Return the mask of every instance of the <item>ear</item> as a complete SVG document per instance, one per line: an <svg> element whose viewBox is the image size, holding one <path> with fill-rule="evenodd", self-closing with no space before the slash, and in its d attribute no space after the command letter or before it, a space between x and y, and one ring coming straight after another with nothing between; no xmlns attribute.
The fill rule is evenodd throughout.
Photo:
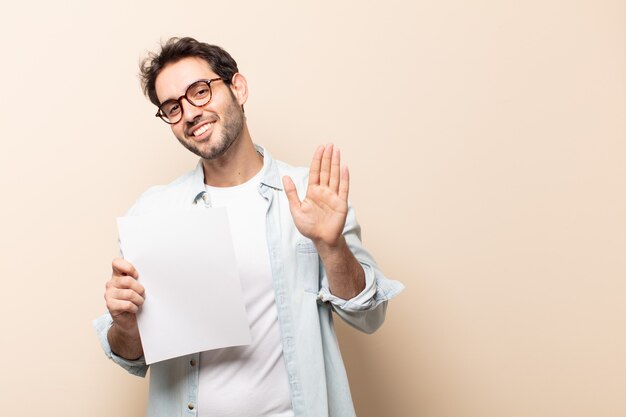
<svg viewBox="0 0 626 417"><path fill-rule="evenodd" d="M239 73L235 73L232 78L230 88L238 102L242 106L247 100L248 94L248 90L247 81L243 75Z"/></svg>

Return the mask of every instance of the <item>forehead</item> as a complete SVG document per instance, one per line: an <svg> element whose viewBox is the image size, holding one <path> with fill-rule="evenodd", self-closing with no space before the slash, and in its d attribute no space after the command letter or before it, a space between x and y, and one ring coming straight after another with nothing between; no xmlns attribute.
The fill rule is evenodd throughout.
<svg viewBox="0 0 626 417"><path fill-rule="evenodd" d="M160 72L155 81L155 89L160 102L173 98L176 99L184 94L189 85L200 79L209 79L217 77L207 62L201 58L191 57L187 57L173 63L167 64Z"/></svg>

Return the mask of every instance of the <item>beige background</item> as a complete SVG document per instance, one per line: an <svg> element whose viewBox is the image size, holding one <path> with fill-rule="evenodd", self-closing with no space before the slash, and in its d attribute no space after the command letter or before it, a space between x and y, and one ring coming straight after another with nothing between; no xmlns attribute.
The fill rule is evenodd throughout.
<svg viewBox="0 0 626 417"><path fill-rule="evenodd" d="M386 326L370 337L340 326L339 334L359 417L626 417L626 15L624 1L431 1L213 2L209 1L68 2L15 2L4 6L0 19L2 149L0 169L2 192L1 240L0 416L141 416L144 411L147 381L126 374L104 358L89 322L104 311L103 290L116 249L115 217L124 213L141 191L154 184L169 182L196 162L173 138L167 127L152 116L155 110L141 95L136 74L139 57L171 35L189 35L224 46L237 60L252 90L246 109L253 139L269 148L275 157L303 166L317 144L332 141L340 146L352 172L351 196L364 229L364 240L388 275L404 282L408 289L390 305Z"/></svg>

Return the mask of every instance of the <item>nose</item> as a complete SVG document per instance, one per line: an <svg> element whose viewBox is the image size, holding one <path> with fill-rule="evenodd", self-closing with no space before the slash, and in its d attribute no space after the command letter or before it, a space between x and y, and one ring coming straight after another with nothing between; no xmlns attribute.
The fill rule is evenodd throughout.
<svg viewBox="0 0 626 417"><path fill-rule="evenodd" d="M194 120L201 115L202 111L202 107L197 107L191 104L186 98L187 97L182 97L180 100L183 112L183 118L185 122L190 122Z"/></svg>

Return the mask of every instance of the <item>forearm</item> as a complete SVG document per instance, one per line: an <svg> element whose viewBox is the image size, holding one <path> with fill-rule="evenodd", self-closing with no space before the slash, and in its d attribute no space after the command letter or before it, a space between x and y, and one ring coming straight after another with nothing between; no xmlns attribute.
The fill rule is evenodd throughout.
<svg viewBox="0 0 626 417"><path fill-rule="evenodd" d="M114 323L113 323L108 332L107 337L112 352L125 359L131 360L135 360L139 358L143 355L143 350L138 330L134 331L126 331Z"/></svg>
<svg viewBox="0 0 626 417"><path fill-rule="evenodd" d="M316 243L317 250L324 265L330 288L330 292L334 295L345 300L349 300L363 291L365 287L365 274L363 268L350 250L343 236L341 236L337 244L332 247L322 243Z"/></svg>

